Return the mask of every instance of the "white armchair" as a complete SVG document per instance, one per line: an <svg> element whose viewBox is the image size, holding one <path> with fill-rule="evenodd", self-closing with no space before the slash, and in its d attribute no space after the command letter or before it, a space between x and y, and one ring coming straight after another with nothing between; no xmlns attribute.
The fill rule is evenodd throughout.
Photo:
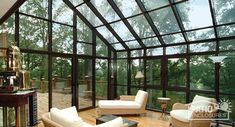
<svg viewBox="0 0 235 127"><path fill-rule="evenodd" d="M217 109L216 104L216 100L213 98L209 98L197 95L196 95L193 100L192 103L188 104L175 103L173 106L172 110L170 113L170 122L173 127L210 127L211 120L210 120L213 113L215 113Z"/></svg>

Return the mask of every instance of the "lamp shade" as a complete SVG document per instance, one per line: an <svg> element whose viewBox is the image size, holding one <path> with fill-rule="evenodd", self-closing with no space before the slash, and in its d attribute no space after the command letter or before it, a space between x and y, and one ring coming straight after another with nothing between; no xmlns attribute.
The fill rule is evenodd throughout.
<svg viewBox="0 0 235 127"><path fill-rule="evenodd" d="M135 78L137 79L142 78L144 78L144 76L141 71L138 71L136 74Z"/></svg>
<svg viewBox="0 0 235 127"><path fill-rule="evenodd" d="M210 56L212 57L208 57L212 60L213 60L213 63L220 63L228 56Z"/></svg>

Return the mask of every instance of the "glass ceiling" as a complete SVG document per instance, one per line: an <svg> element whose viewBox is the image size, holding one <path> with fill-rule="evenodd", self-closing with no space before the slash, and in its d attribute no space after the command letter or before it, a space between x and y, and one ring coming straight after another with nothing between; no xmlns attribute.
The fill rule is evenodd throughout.
<svg viewBox="0 0 235 127"><path fill-rule="evenodd" d="M178 44L184 47L192 42L203 42L203 40L212 41L218 41L221 39L228 37L235 36L235 32L234 28L235 20L234 16L235 10L235 0L163 0L83 0L63 0L71 3L82 15L78 16L86 19L93 27L96 30L106 39L115 50L120 51L150 48L157 48L174 44L174 46ZM177 52L176 47L168 47L167 50L173 50Z"/></svg>

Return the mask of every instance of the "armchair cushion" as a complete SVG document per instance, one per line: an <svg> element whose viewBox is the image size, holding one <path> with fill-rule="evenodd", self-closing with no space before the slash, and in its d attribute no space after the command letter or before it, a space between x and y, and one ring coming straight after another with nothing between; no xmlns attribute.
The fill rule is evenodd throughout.
<svg viewBox="0 0 235 127"><path fill-rule="evenodd" d="M111 102L108 100L101 100L103 101L99 101L99 104L100 108L116 109L127 109L125 108L132 109L137 109L141 107L141 106L140 104L135 102L136 101L128 101L114 100Z"/></svg>
<svg viewBox="0 0 235 127"><path fill-rule="evenodd" d="M190 118L191 120L192 115L192 111L188 110L174 110L170 112L171 117L172 117L179 120L183 122L187 122L185 123L189 122Z"/></svg>
<svg viewBox="0 0 235 127"><path fill-rule="evenodd" d="M148 93L147 92L140 90L137 92L137 94L135 98L135 102L140 103L138 104L143 105L143 102L144 104L146 97L147 99Z"/></svg>

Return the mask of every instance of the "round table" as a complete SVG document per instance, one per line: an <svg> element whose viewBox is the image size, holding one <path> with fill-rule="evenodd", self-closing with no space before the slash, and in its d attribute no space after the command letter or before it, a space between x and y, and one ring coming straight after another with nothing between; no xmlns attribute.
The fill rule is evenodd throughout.
<svg viewBox="0 0 235 127"><path fill-rule="evenodd" d="M168 120L168 118L166 114L167 102L170 102L171 99L166 97L159 97L158 96L157 101L161 103L162 113L160 117L158 118L164 120Z"/></svg>

